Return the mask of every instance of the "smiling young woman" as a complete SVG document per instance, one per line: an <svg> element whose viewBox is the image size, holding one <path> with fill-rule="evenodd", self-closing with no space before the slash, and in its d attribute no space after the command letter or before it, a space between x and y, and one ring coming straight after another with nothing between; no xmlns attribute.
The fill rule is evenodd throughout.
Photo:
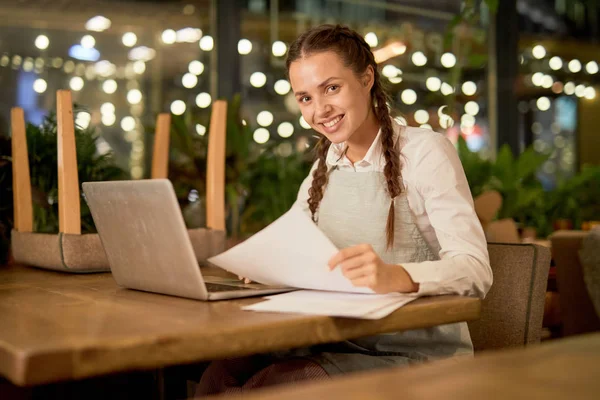
<svg viewBox="0 0 600 400"><path fill-rule="evenodd" d="M374 57L369 46L357 32L342 26L323 25L303 33L290 47L287 62L291 85L304 118L321 137L317 146L317 158L309 175L302 184L295 205L305 211L340 250L329 262L329 268L341 268L344 275L356 286L368 287L377 293L412 292L421 295L457 294L484 297L493 282L484 233L475 213L468 183L454 147L443 135L429 130L401 126L390 116L388 101ZM327 345L253 357L212 363L201 379L197 393L239 392L256 387L310 379L324 379L335 374L408 364L450 356L473 354L473 348L466 322L411 331L373 336Z"/></svg>

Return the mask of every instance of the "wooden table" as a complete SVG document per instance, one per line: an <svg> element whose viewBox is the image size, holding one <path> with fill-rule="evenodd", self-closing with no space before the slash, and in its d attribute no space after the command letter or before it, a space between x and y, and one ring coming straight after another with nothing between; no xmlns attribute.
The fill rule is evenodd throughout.
<svg viewBox="0 0 600 400"><path fill-rule="evenodd" d="M420 299L398 310L385 319L375 321L241 311L239 306L257 302L259 298L216 302L204 302L119 288L110 274L72 275L17 266L2 266L0 270L0 374L19 386L34 385L101 375L109 373L156 368L179 364L204 361L342 340L366 335L427 327L479 318L481 303L479 299L456 296L444 296Z"/></svg>
<svg viewBox="0 0 600 400"><path fill-rule="evenodd" d="M293 387L264 389L245 395L243 400L303 400L307 399L382 400L412 399L427 400L454 399L472 400L489 399L542 399L546 400L561 399L572 400L597 399L600 393L600 333L558 340L524 349L483 353L473 358L444 360L425 365L356 374L334 380ZM218 398L225 400L240 399L239 395Z"/></svg>

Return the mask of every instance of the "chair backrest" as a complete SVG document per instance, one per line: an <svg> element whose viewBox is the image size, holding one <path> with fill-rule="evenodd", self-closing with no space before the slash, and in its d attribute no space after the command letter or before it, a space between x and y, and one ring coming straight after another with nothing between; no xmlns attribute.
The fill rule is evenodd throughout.
<svg viewBox="0 0 600 400"><path fill-rule="evenodd" d="M206 224L208 228L225 231L225 173L227 106L226 101L218 100L213 103L212 108L208 142L206 185ZM168 179L169 144L170 128L170 114L159 114L157 121L153 154L151 179Z"/></svg>
<svg viewBox="0 0 600 400"><path fill-rule="evenodd" d="M540 342L546 288L550 263L550 250L543 246L532 244L516 244L488 243L490 262L494 277L494 282L482 305L481 318L468 324L474 346L476 351L520 346Z"/></svg>
<svg viewBox="0 0 600 400"><path fill-rule="evenodd" d="M487 191L474 198L474 208L485 232L488 242L509 243L521 243L521 239L515 222L511 219L494 220L502 205L503 200L500 192L493 191Z"/></svg>
<svg viewBox="0 0 600 400"><path fill-rule="evenodd" d="M552 254L556 267L556 275L560 306L560 314L562 325L562 336L576 335L600 330L600 319L597 314L585 284L583 270L579 256L583 241L590 232L580 231L557 231L551 235Z"/></svg>
<svg viewBox="0 0 600 400"><path fill-rule="evenodd" d="M485 232L488 242L505 243L521 243L521 238L520 238L517 226L514 220L510 218L493 221L489 223L485 226Z"/></svg>
<svg viewBox="0 0 600 400"><path fill-rule="evenodd" d="M487 191L474 198L474 207L477 215L480 221L484 226L491 222L494 218L498 212L501 207L502 203L502 197L498 191Z"/></svg>

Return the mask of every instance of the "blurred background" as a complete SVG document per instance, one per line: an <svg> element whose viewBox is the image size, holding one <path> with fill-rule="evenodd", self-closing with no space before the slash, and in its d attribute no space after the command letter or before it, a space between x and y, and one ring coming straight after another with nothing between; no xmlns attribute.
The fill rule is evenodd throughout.
<svg viewBox="0 0 600 400"><path fill-rule="evenodd" d="M207 136L212 102L216 99L228 100L227 161L228 232L233 238L246 237L274 220L290 207L311 164L314 134L302 119L285 74L287 47L305 29L324 23L342 23L360 32L373 49L391 93L399 122L443 132L458 148L474 197L491 190L501 193L503 201L495 219L513 219L520 233L543 239L558 228L587 229L599 220L600 172L599 26L600 2L596 0L200 0L0 0L0 178L2 238L6 251L12 219L10 139L10 108L17 106L25 110L37 232L58 231L56 197L56 90L71 89L76 107L77 142L80 180L133 179L148 178L156 114L172 112L169 176L173 182L189 227L204 225L203 199ZM89 212L83 208L84 232L94 230Z"/></svg>

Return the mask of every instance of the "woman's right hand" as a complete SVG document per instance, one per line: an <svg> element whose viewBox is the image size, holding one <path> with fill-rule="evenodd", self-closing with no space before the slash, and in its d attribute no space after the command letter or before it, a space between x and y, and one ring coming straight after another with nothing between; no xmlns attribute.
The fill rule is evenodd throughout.
<svg viewBox="0 0 600 400"><path fill-rule="evenodd" d="M238 278L246 284L252 283L253 282L249 279L242 276L238 275Z"/></svg>

